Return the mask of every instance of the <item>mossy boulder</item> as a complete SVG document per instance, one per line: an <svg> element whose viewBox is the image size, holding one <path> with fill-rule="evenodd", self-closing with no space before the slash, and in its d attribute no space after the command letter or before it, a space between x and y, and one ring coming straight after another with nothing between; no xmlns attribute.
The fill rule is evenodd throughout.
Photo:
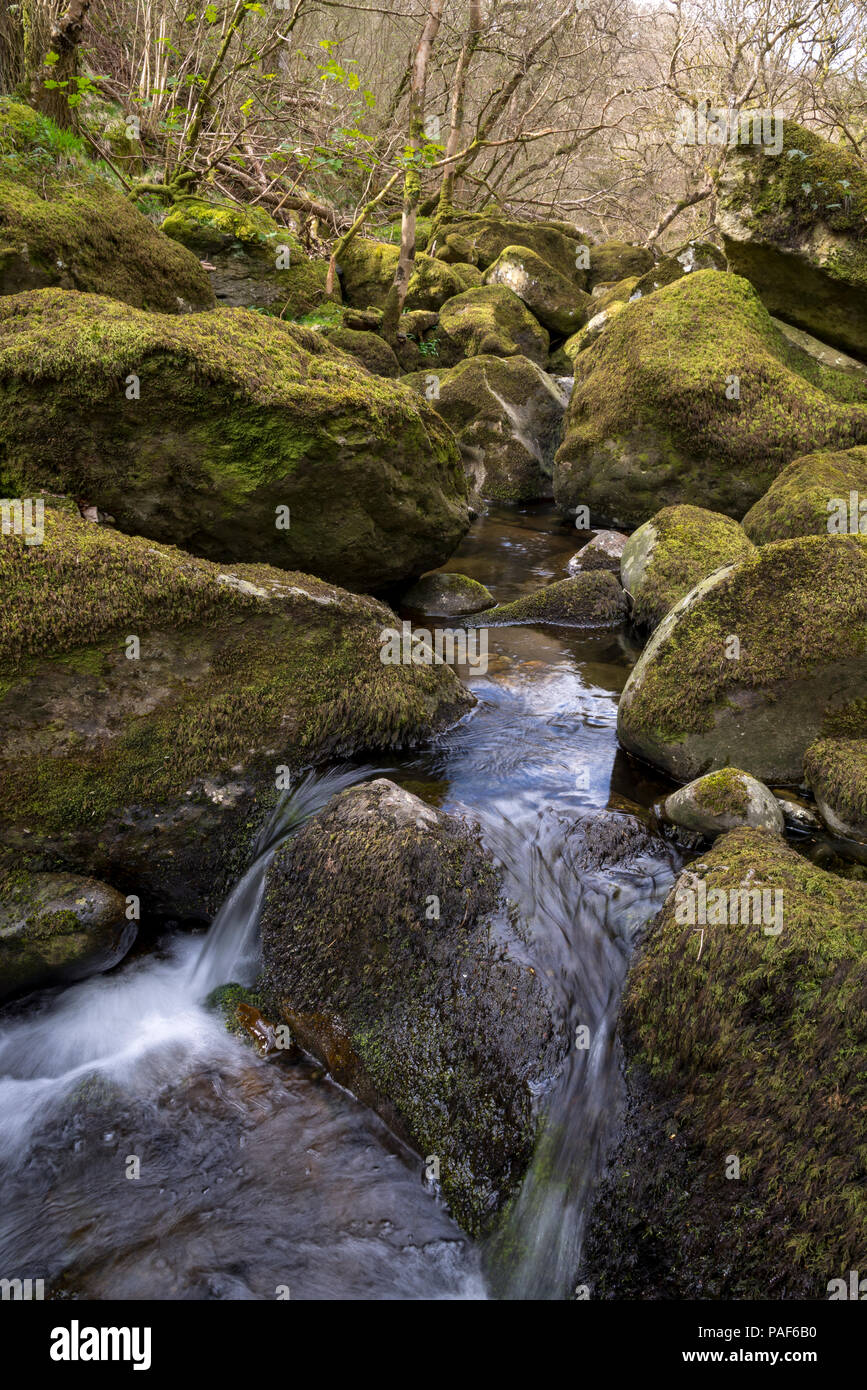
<svg viewBox="0 0 867 1390"><path fill-rule="evenodd" d="M401 375L401 366L392 348L379 334L369 331L360 331L340 326L328 326L323 331L323 336L332 344L356 359L369 371L376 375L391 378Z"/></svg>
<svg viewBox="0 0 867 1390"><path fill-rule="evenodd" d="M664 803L664 814L668 820L685 829L712 836L744 826L749 826L782 833L785 825L782 809L771 791L760 781L736 768L727 767L694 780L667 797Z"/></svg>
<svg viewBox="0 0 867 1390"><path fill-rule="evenodd" d="M857 447L849 450L816 452L794 460L781 472L764 495L755 503L743 520L743 528L756 544L810 534L822 535L849 532L867 534L867 447Z"/></svg>
<svg viewBox="0 0 867 1390"><path fill-rule="evenodd" d="M518 295L538 321L553 334L567 336L575 333L586 320L590 311L591 297L575 285L574 278L564 276L529 248L518 246L510 246L505 248L484 274L484 283L504 285Z"/></svg>
<svg viewBox="0 0 867 1390"><path fill-rule="evenodd" d="M582 289L586 288L586 272L578 267L584 256L583 248L589 245L589 240L576 228L566 231L570 224L559 222L530 221L514 220L494 212L460 214L436 223L427 249L433 256L453 236L461 237L470 246L473 262L485 271L508 246L519 246L528 248L555 270Z"/></svg>
<svg viewBox="0 0 867 1390"><path fill-rule="evenodd" d="M337 285L334 297L325 295L327 262L310 258L293 232L270 217L264 209L230 204L215 204L191 197L174 206L163 222L162 231L206 262L217 301L225 306L253 308L285 318L297 318L314 311L325 299L340 297Z"/></svg>
<svg viewBox="0 0 867 1390"><path fill-rule="evenodd" d="M503 285L484 285L463 292L448 300L440 309L440 329L457 347L465 357L484 355L506 357L522 355L542 367L547 363L550 336L514 292Z"/></svg>
<svg viewBox="0 0 867 1390"><path fill-rule="evenodd" d="M598 292L591 297L587 320L584 326L566 340L561 349L571 372L574 372L574 360L577 354L593 343L600 335L611 318L615 316L631 298L638 283L638 277L628 277L602 292Z"/></svg>
<svg viewBox="0 0 867 1390"><path fill-rule="evenodd" d="M0 867L0 998L39 986L75 981L111 967L123 957L136 936L136 922L127 918L127 899L117 890L94 879L68 873L44 873L15 870Z"/></svg>
<svg viewBox="0 0 867 1390"><path fill-rule="evenodd" d="M618 709L618 735L625 748L684 781L731 764L770 784L797 785L802 780L805 748L819 735L824 715L862 694L867 680L867 538L848 536L802 537L763 546L734 567L718 571L700 583L669 612L654 634L628 679Z"/></svg>
<svg viewBox="0 0 867 1390"><path fill-rule="evenodd" d="M370 307L383 309L399 262L399 247L361 237L355 237L340 254L338 265L344 298L350 305L360 308ZM405 303L405 309L438 309L448 299L467 289L467 277L432 256L419 252L415 258L414 270L410 280Z"/></svg>
<svg viewBox="0 0 867 1390"><path fill-rule="evenodd" d="M476 580L462 574L438 571L421 577L403 596L402 603L427 615L448 617L472 613L495 606L495 600L487 587Z"/></svg>
<svg viewBox="0 0 867 1390"><path fill-rule="evenodd" d="M867 360L867 172L858 157L844 145L832 144L788 119L783 122L782 152L747 143L730 151L721 181L718 218L730 267L753 283L770 312L859 358Z"/></svg>
<svg viewBox="0 0 867 1390"><path fill-rule="evenodd" d="M449 370L439 370L432 358L426 370L406 376L405 381L424 396L437 389L438 393L430 402L455 434L475 493L486 497L506 501L524 501L552 496L553 457L559 442L567 398L553 378L524 356L504 357L485 355L472 357Z"/></svg>
<svg viewBox="0 0 867 1390"><path fill-rule="evenodd" d="M440 418L406 386L371 376L317 332L242 309L220 309L208 314L173 317L142 313L104 298L48 290L0 299L0 420L3 432L0 483L5 496L29 496L41 488L82 497L116 519L120 529L185 547L210 558L282 564L360 588L375 589L419 574L444 562L467 528L466 480L455 440Z"/></svg>
<svg viewBox="0 0 867 1390"><path fill-rule="evenodd" d="M439 1184L456 1218L473 1235L489 1227L499 1205L516 1188L532 1154L537 1125L534 1091L552 1075L562 1051L541 977L509 953L514 938L494 863L471 830L383 778L342 793L277 851L267 874L262 920L263 972L259 987L304 1047L323 1060L334 1078L380 1114L425 1159L439 1158Z"/></svg>
<svg viewBox="0 0 867 1390"><path fill-rule="evenodd" d="M623 1129L589 1221L582 1274L596 1299L827 1300L830 1281L860 1267L867 1211L862 1159L867 1141L867 1076L862 1061L867 1040L866 884L821 871L767 830L741 829L729 833L679 878L630 972L621 1010L620 1031L627 1057L629 1094ZM709 925L690 922L687 908L704 893ZM756 893L770 920L755 921Z"/></svg>
<svg viewBox="0 0 867 1390"><path fill-rule="evenodd" d="M600 569L609 570L619 576L621 569L621 558L628 539L624 533L602 529L574 555L569 559L568 568L570 574Z"/></svg>
<svg viewBox="0 0 867 1390"><path fill-rule="evenodd" d="M664 508L632 533L623 550L620 569L622 584L632 597L634 621L641 627L654 629L674 605L697 584L723 566L737 563L754 552L754 545L737 522L722 514L687 505Z"/></svg>
<svg viewBox="0 0 867 1390"><path fill-rule="evenodd" d="M788 340L824 365L833 367L863 379L867 378L867 364L843 352L839 348L832 346L803 330L785 322L779 318L772 316L772 320Z"/></svg>
<svg viewBox="0 0 867 1390"><path fill-rule="evenodd" d="M867 698L861 698L842 708L826 715L820 737L807 748L804 762L805 778L812 791L823 819L835 835L867 844Z"/></svg>
<svg viewBox="0 0 867 1390"><path fill-rule="evenodd" d="M390 608L368 597L350 594L306 575L262 566L223 566L82 519L71 505L46 508L42 544L27 545L24 536L7 536L0 547L0 837L15 853L122 884L141 897L142 912L202 919L218 906L230 880L244 868L251 838L279 795L279 779L322 759L369 749L411 746L460 718L475 702L446 665L384 666L381 633L398 621Z"/></svg>
<svg viewBox="0 0 867 1390"><path fill-rule="evenodd" d="M699 240L692 240L665 256L637 279L633 292L638 297L643 297L697 270L715 270L723 272L727 269L726 259L722 252L711 243Z"/></svg>
<svg viewBox="0 0 867 1390"><path fill-rule="evenodd" d="M208 278L195 256L159 231L110 180L108 168L88 160L82 147L44 117L17 103L0 102L0 296L50 286L110 296L138 308L173 314L212 308L215 300Z"/></svg>
<svg viewBox="0 0 867 1390"><path fill-rule="evenodd" d="M788 342L776 328L752 287L740 277L705 270L695 272L623 308L595 342L575 358L576 378L555 470L555 499L566 511L585 504L599 523L627 527L640 524L663 505L691 503L741 518L793 456L820 448L847 448L867 440L867 386L849 375L823 366Z"/></svg>
<svg viewBox="0 0 867 1390"><path fill-rule="evenodd" d="M588 289L600 284L610 285L628 277L641 276L650 271L654 264L654 255L648 248L634 245L616 240L609 240L591 247L589 260Z"/></svg>
<svg viewBox="0 0 867 1390"><path fill-rule="evenodd" d="M465 619L464 625L478 627L541 623L592 628L614 627L626 619L628 609L626 597L615 575L608 570L598 569L558 581L514 601Z"/></svg>

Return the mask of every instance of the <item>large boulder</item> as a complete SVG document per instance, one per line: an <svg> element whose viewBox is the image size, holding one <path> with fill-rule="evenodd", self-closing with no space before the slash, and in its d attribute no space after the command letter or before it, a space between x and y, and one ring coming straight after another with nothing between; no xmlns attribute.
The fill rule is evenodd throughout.
<svg viewBox="0 0 867 1390"><path fill-rule="evenodd" d="M84 153L84 147L26 106L7 102L0 103L0 295L51 286L106 295L135 307L169 314L214 307L214 292L197 258L157 229Z"/></svg>
<svg viewBox="0 0 867 1390"><path fill-rule="evenodd" d="M725 271L727 267L725 255L711 243L693 239L676 250L669 253L642 275L636 282L633 293L637 297L643 297L697 270L710 270Z"/></svg>
<svg viewBox="0 0 867 1390"><path fill-rule="evenodd" d="M589 259L588 289L600 284L610 285L628 277L641 276L650 271L654 264L654 254L648 248L634 245L616 240L609 240L591 247Z"/></svg>
<svg viewBox="0 0 867 1390"><path fill-rule="evenodd" d="M810 534L822 535L850 532L867 534L867 447L857 447L849 450L816 452L794 460L777 476L766 493L756 502L743 519L743 528L756 544Z"/></svg>
<svg viewBox="0 0 867 1390"><path fill-rule="evenodd" d="M438 1159L438 1180L457 1220L474 1235L489 1226L498 1206L518 1184L533 1150L537 1124L534 1095L555 1069L563 1049L541 977L510 952L513 936L494 863L470 829L387 780L344 791L279 849L268 871L262 917L263 975L258 988L301 1044L325 1062L333 1078L381 1113L393 1129L417 1149L427 1164Z"/></svg>
<svg viewBox="0 0 867 1390"><path fill-rule="evenodd" d="M0 997L38 986L75 981L110 967L121 959L136 936L136 922L128 918L126 898L115 889L93 879L67 873L42 873L17 870L0 867Z"/></svg>
<svg viewBox="0 0 867 1390"><path fill-rule="evenodd" d="M474 490L482 496L505 501L523 501L553 496L553 461L560 437L567 398L553 378L524 356L502 357L487 355L471 357L450 370L438 370L433 362L427 370L409 375L404 379L423 395L430 395L432 375L439 393L430 402L455 434Z"/></svg>
<svg viewBox="0 0 867 1390"><path fill-rule="evenodd" d="M542 623L592 628L616 626L625 620L628 609L626 597L615 575L605 568L577 574L548 585L509 603L494 607L464 619L464 626L479 627Z"/></svg>
<svg viewBox="0 0 867 1390"><path fill-rule="evenodd" d="M552 363L556 358L565 369L574 374L574 358L598 338L612 317L616 315L633 296L638 282L638 277L628 277L604 290L597 290L591 297L591 302L588 310L589 316L584 326L566 340L557 353L552 355Z"/></svg>
<svg viewBox="0 0 867 1390"><path fill-rule="evenodd" d="M847 1280L864 1247L863 1156L867 1139L867 1077L862 1060L867 1043L865 922L867 918L867 884L822 871L767 830L743 829L731 832L681 874L631 970L621 1009L620 1032L627 1054L629 1095L621 1133L588 1223L581 1277L595 1299L826 1300L836 1278Z"/></svg>
<svg viewBox="0 0 867 1390"><path fill-rule="evenodd" d="M867 677L867 539L853 536L801 537L764 546L735 566L719 571L700 583L672 609L655 632L627 681L618 708L618 735L625 748L684 781L731 764L772 785L801 783L805 749L818 736L825 713L863 694Z"/></svg>
<svg viewBox="0 0 867 1390"><path fill-rule="evenodd" d="M752 287L739 277L707 270L695 272L623 308L592 346L575 357L576 378L555 470L555 498L567 511L586 504L599 524L638 525L662 505L691 503L739 517L757 500L783 466L798 454L821 448L845 448L867 440L867 385L848 374L823 366L788 342L776 328Z"/></svg>
<svg viewBox="0 0 867 1390"><path fill-rule="evenodd" d="M845 838L867 844L867 699L863 698L825 716L820 737L806 749L804 765L805 778L812 791L821 815L832 832Z"/></svg>
<svg viewBox="0 0 867 1390"><path fill-rule="evenodd" d="M103 298L47 290L0 299L0 423L3 433L0 488L5 496L29 496L41 488L77 495L115 518L121 529L193 550L214 559L277 563L359 588L374 589L412 577L445 561L469 525L465 477L455 440L440 418L406 386L372 376L314 331L238 308L180 317L145 314Z"/></svg>
<svg viewBox="0 0 867 1390"><path fill-rule="evenodd" d="M214 204L190 197L175 206L164 220L161 231L184 246L210 267L209 273L217 301L226 306L254 308L289 319L308 314L330 297L325 294L327 262L311 258L289 228L279 224L262 208L230 204Z"/></svg>
<svg viewBox="0 0 867 1390"><path fill-rule="evenodd" d="M664 803L664 817L680 827L712 836L744 826L766 829L782 833L785 824L783 811L773 793L761 782L736 768L727 767L694 780L667 797Z"/></svg>
<svg viewBox="0 0 867 1390"><path fill-rule="evenodd" d="M202 918L218 906L229 880L245 863L250 839L291 771L321 759L368 749L410 746L459 719L475 702L446 665L383 665L382 631L398 623L391 609L370 598L347 593L303 574L256 566L221 566L86 520L70 505L46 508L41 544L10 534L0 543L0 838L19 856L39 856L38 868L60 866L123 884L142 899L142 913Z"/></svg>
<svg viewBox="0 0 867 1390"><path fill-rule="evenodd" d="M832 144L786 118L780 153L748 142L730 150L721 181L718 218L730 267L753 283L771 313L862 359L867 359L867 172L855 153L842 144Z"/></svg>
<svg viewBox="0 0 867 1390"><path fill-rule="evenodd" d="M344 297L349 304L361 308L384 308L399 260L399 247L356 236L340 254L338 264ZM418 253L415 258L414 270L409 283L405 304L406 309L437 309L448 299L463 292L468 286L466 274L424 253Z"/></svg>
<svg viewBox="0 0 867 1390"><path fill-rule="evenodd" d="M564 276L529 248L518 246L510 246L505 248L484 274L484 283L504 285L518 295L543 326L556 335L564 336L573 334L584 324L591 310L592 298L576 286L573 278Z"/></svg>
<svg viewBox="0 0 867 1390"><path fill-rule="evenodd" d="M730 517L696 507L683 505L664 508L632 533L623 550L620 567L621 581L633 600L633 618L639 626L654 629L673 606L701 581L722 567L736 563L754 552L754 546L740 525Z"/></svg>
<svg viewBox="0 0 867 1390"><path fill-rule="evenodd" d="M427 249L432 256L451 238L457 236L465 241L476 265L485 271L508 246L527 247L561 275L572 281L580 289L586 288L586 272L581 268L591 241L576 228L562 222L537 222L514 220L495 212L485 212L480 214L462 213L436 223Z"/></svg>
<svg viewBox="0 0 867 1390"><path fill-rule="evenodd" d="M629 539L624 533L607 530L601 530L577 552L570 559L567 568L570 575L592 570L605 569L620 575L622 556Z"/></svg>
<svg viewBox="0 0 867 1390"><path fill-rule="evenodd" d="M329 325L321 330L327 340L342 351L357 359L366 369L376 375L393 378L401 375L401 366L391 346L376 332L358 330L337 325Z"/></svg>
<svg viewBox="0 0 867 1390"><path fill-rule="evenodd" d="M464 574L438 571L421 577L403 596L402 604L431 616L448 617L472 613L494 606L495 600L485 585Z"/></svg>
<svg viewBox="0 0 867 1390"><path fill-rule="evenodd" d="M470 289L449 299L440 310L440 329L465 356L489 355L508 357L521 355L543 367L547 361L550 341L548 333L530 312L518 296L504 285L492 284Z"/></svg>

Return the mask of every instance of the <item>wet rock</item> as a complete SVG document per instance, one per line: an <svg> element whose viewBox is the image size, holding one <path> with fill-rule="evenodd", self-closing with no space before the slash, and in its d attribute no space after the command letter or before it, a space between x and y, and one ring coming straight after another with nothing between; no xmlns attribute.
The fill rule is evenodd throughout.
<svg viewBox="0 0 867 1390"><path fill-rule="evenodd" d="M6 442L0 477L5 496L31 496L42 490L80 495L115 518L120 529L190 549L219 561L260 562L301 569L359 589L380 589L444 563L469 525L464 469L452 434L427 403L403 385L372 376L312 330L238 308L177 317L144 314L104 298L48 290L0 299L0 424Z"/></svg>
<svg viewBox="0 0 867 1390"><path fill-rule="evenodd" d="M619 576L621 565L621 557L628 538L624 533L607 530L601 530L571 558L568 564L569 575L573 575L584 571L601 569L610 570Z"/></svg>
<svg viewBox="0 0 867 1390"><path fill-rule="evenodd" d="M867 383L820 364L788 342L775 327L751 286L739 277L703 269L622 307L594 344L574 357L576 377L555 469L555 500L567 511L586 504L595 522L625 528L639 525L663 506L687 503L741 517L793 457L816 449L849 447L867 441Z"/></svg>
<svg viewBox="0 0 867 1390"><path fill-rule="evenodd" d="M864 636L867 613L867 539L854 536L803 537L764 546L732 568L722 569L699 584L669 612L648 643L624 688L618 708L618 734L624 747L683 781L733 765L768 783L801 784L805 750L820 733L825 714L863 695L867 676L867 651Z"/></svg>
<svg viewBox="0 0 867 1390"><path fill-rule="evenodd" d="M835 835L864 844L867 840L867 700L863 698L826 715L820 737L807 749L804 762L805 776L824 821Z"/></svg>
<svg viewBox="0 0 867 1390"><path fill-rule="evenodd" d="M621 1007L619 1030L626 1052L629 1099L618 1144L612 1153L589 1220L581 1274L594 1298L705 1298L742 1299L828 1298L828 1279L850 1268L852 1250L860 1248L862 1220L850 1196L858 1188L861 1150L865 1142L867 1083L859 1060L865 1045L863 921L867 920L867 885L821 871L767 830L743 829L729 833L679 878L632 967ZM690 921L690 905L704 900L706 924Z"/></svg>
<svg viewBox="0 0 867 1390"><path fill-rule="evenodd" d="M137 932L136 922L127 918L127 900L120 892L95 879L63 872L43 873L15 870L8 866L0 867L0 997L45 985L72 982L110 968L126 954Z"/></svg>
<svg viewBox="0 0 867 1390"><path fill-rule="evenodd" d="M494 606L495 601L489 590L482 584L467 576L457 573L436 572L422 577L403 595L403 603L430 616L453 616L472 613Z"/></svg>
<svg viewBox="0 0 867 1390"><path fill-rule="evenodd" d="M849 450L816 452L794 460L782 471L743 519L744 530L757 545L803 535L824 535L850 532L867 534L867 447L857 447Z"/></svg>
<svg viewBox="0 0 867 1390"><path fill-rule="evenodd" d="M822 822L812 807L803 800L794 796L790 791L774 789L774 793L784 817L786 831L802 835L813 835L822 830Z"/></svg>
<svg viewBox="0 0 867 1390"><path fill-rule="evenodd" d="M715 835L744 826L756 827L782 833L784 826L783 812L774 796L764 784L736 768L724 768L695 780L668 796L664 803L664 813L669 820L685 829L699 831L707 835Z"/></svg>
<svg viewBox="0 0 867 1390"><path fill-rule="evenodd" d="M595 628L614 626L625 620L628 610L627 598L617 579L609 570L597 569L556 582L510 603L498 606L465 620L465 626L489 626L516 624L541 623Z"/></svg>
<svg viewBox="0 0 867 1390"><path fill-rule="evenodd" d="M778 153L766 145L742 144L730 151L722 176L718 218L730 267L753 282L769 312L858 358L867 359L867 174L861 161L843 144L832 144L787 118L783 124L782 148Z"/></svg>
<svg viewBox="0 0 867 1390"><path fill-rule="evenodd" d="M425 370L407 376L404 380L422 395L429 395L432 375L439 394L430 402L455 434L473 490L481 496L506 501L526 501L552 496L553 459L560 439L568 394L554 378L523 356L503 358L487 355L471 357L450 370L439 370L432 362Z"/></svg>
<svg viewBox="0 0 867 1390"><path fill-rule="evenodd" d="M541 977L510 955L511 932L493 861L468 828L385 779L342 793L278 850L268 872L262 917L263 973L260 988L302 1045L327 1064L332 1076L377 1112L425 1158L437 1157L441 1187L458 1221L474 1235L489 1226L498 1207L520 1181L533 1149L537 1125L533 1092L555 1069L562 1051Z"/></svg>
<svg viewBox="0 0 867 1390"><path fill-rule="evenodd" d="M526 246L511 246L505 248L484 274L484 283L504 285L518 295L542 325L556 335L571 335L587 320L591 298L576 286L573 278L564 276Z"/></svg>
<svg viewBox="0 0 867 1390"><path fill-rule="evenodd" d="M61 168L44 159L45 120L24 104L5 101L0 108L0 222L3 228L3 243L0 249L0 294L8 295L48 286L110 296L134 307L172 314L214 308L215 298L207 276L195 256L159 231L117 188L108 183L99 167L73 150L65 151Z"/></svg>
<svg viewBox="0 0 867 1390"><path fill-rule="evenodd" d="M723 514L696 507L682 505L663 509L631 534L623 550L620 573L623 585L633 600L633 619L639 627L654 629L676 603L698 583L724 566L737 563L754 552L754 546L738 523Z"/></svg>
<svg viewBox="0 0 867 1390"><path fill-rule="evenodd" d="M458 348L463 356L491 355L505 357L521 355L540 366L544 366L548 358L549 336L518 296L505 286L497 284L470 289L448 300L440 309L440 329Z"/></svg>
<svg viewBox="0 0 867 1390"><path fill-rule="evenodd" d="M228 885L247 865L252 840L289 776L304 765L366 749L410 746L447 727L473 706L473 698L446 665L383 665L382 631L398 622L387 606L301 574L259 566L224 567L83 520L71 505L67 511L46 508L43 544L28 546L22 536L7 536L0 546L0 585L4 618L0 635L0 839L39 868L56 863L99 878L121 881L141 899L142 914L204 920L220 905Z"/></svg>

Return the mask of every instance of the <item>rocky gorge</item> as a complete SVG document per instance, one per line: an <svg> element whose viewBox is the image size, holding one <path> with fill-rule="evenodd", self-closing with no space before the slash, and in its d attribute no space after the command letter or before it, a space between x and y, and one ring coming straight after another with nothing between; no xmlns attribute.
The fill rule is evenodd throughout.
<svg viewBox="0 0 867 1390"><path fill-rule="evenodd" d="M345 246L330 290L326 260L264 210L191 195L159 219L119 193L106 170L22 102L0 99L0 498L0 1162L10 1203L33 1208L66 1183L78 1208L97 1202L115 1235L70 1244L75 1210L45 1224L35 1254L46 1279L74 1297L266 1297L287 1277L313 1297L819 1298L864 1253L867 982L867 321L863 312L867 174L846 152L791 123L780 153L732 159L721 204L721 246L692 241L662 253L496 207L437 215L422 229L397 335L381 332L399 252L372 224ZM159 1173L135 1217L97 1189L124 1153L143 1151ZM455 659L384 660L383 633L403 625L452 632ZM190 1222L217 1213L225 1229L210 1251L192 1249L157 1195L168 1185ZM793 165L847 185L846 207L812 215ZM27 1263L13 1222L0 1226L8 1269ZM228 1149L248 1135L257 1196ZM484 636L484 665L463 660L460 639ZM321 1262L296 1251L315 1229ZM226 1179L220 1207L201 1194ZM283 1188L271 1160L289 1152Z"/></svg>

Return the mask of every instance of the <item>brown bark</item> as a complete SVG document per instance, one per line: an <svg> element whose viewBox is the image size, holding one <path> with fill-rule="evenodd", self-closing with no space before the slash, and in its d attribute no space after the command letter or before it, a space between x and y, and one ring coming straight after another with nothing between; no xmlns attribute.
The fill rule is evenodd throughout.
<svg viewBox="0 0 867 1390"><path fill-rule="evenodd" d="M74 125L74 107L70 107L68 97L75 94L76 89L72 80L78 73L78 46L92 0L71 0L66 10L59 15L50 31L47 49L40 68L33 73L31 81L31 102L38 110L52 119L61 127L70 128ZM57 62L45 65L44 59L52 53L57 55ZM57 82L59 86L55 88L45 88L45 80Z"/></svg>

